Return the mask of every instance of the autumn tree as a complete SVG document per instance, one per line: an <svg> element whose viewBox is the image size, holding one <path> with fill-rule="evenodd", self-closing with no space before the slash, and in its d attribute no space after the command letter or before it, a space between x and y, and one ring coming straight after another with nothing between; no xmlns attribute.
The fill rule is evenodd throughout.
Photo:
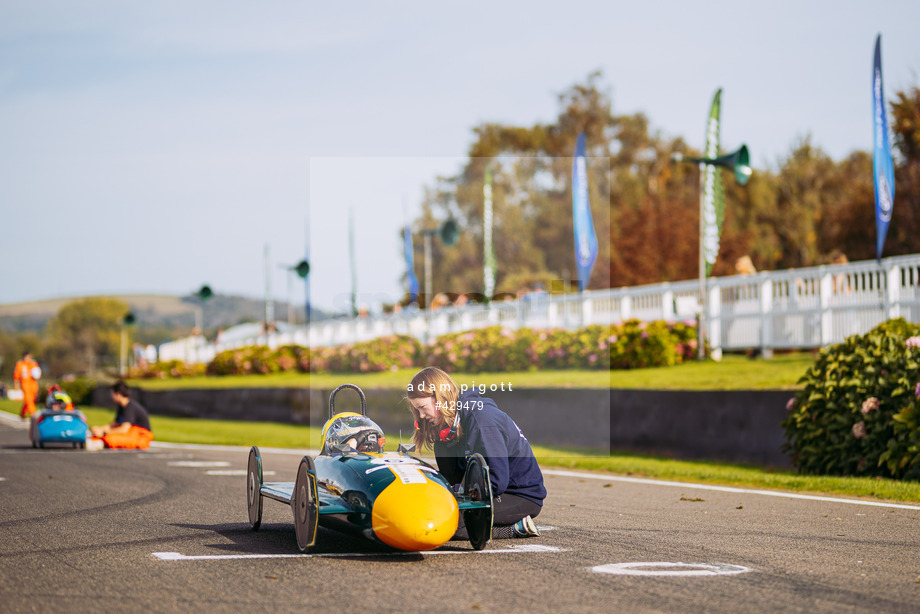
<svg viewBox="0 0 920 614"><path fill-rule="evenodd" d="M920 252L920 89L916 86L905 91L898 91L891 105L892 129L893 137L892 141L895 157L895 202L885 247L885 255L900 255Z"/></svg>
<svg viewBox="0 0 920 614"><path fill-rule="evenodd" d="M487 165L493 172L493 239L498 265L496 290L510 292L537 280L572 279L575 275L572 220L571 163L576 137L584 130L588 146L590 202L601 249L588 288L618 287L695 278L698 273L700 177L697 165L671 163L672 154L701 155L680 138L664 138L643 114L616 115L598 72L558 94L559 112L554 122L520 127L487 122L476 127L467 162L456 176L443 178L428 192L416 227L433 226L450 217L459 223L461 231L458 245L447 249L435 241L434 291L482 291L483 247L483 184ZM837 163L806 136L798 140L774 168L758 168L746 186L739 186L724 169L726 207L719 254L712 275L733 275L736 259L748 254L760 271L828 263L835 254L845 253L851 261L874 258L874 193L871 155L859 150ZM919 252L920 244L920 88L898 93L893 109L897 194L885 255ZM416 242L417 261L422 262L421 241Z"/></svg>

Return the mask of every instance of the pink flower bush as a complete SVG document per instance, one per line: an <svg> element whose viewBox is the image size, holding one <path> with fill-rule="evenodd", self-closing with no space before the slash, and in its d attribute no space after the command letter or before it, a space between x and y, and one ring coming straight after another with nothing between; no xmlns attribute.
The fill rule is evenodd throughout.
<svg viewBox="0 0 920 614"><path fill-rule="evenodd" d="M786 406L786 410L789 411L793 411L795 407L795 397L791 397L787 402Z"/></svg>
<svg viewBox="0 0 920 614"><path fill-rule="evenodd" d="M575 330L560 329L542 330L522 329L516 330L495 326L438 337L426 347L410 336L389 336L366 342L328 347L285 346L274 350L264 346L255 346L222 352L206 367L208 375L232 375L265 374L291 371L322 373L348 373L388 371L434 365L450 372L500 372L542 369L625 369L668 366L695 358L696 330L681 323L629 321L614 325L593 325ZM186 375L185 365L170 364L168 368L146 374L132 374L133 377L174 377Z"/></svg>
<svg viewBox="0 0 920 614"><path fill-rule="evenodd" d="M866 436L867 432L865 421L861 421L853 425L852 430L852 434L856 439L860 439L865 436Z"/></svg>
<svg viewBox="0 0 920 614"><path fill-rule="evenodd" d="M920 480L920 457L917 453L917 443L920 439L920 369L917 352L910 348L920 348L920 325L898 318L883 322L864 335L854 335L819 352L814 363L799 381L803 386L782 422L787 438L786 450L790 452L795 466L801 472L810 474L880 476L908 480Z"/></svg>
<svg viewBox="0 0 920 614"><path fill-rule="evenodd" d="M862 403L861 412L863 415L867 415L870 413L879 409L879 401L876 397L871 397Z"/></svg>

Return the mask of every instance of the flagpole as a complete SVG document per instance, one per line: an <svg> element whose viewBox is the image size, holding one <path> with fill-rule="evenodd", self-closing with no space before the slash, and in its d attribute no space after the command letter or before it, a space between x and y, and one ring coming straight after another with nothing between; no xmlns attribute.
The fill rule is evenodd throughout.
<svg viewBox="0 0 920 614"><path fill-rule="evenodd" d="M705 330L707 317L708 301L706 289L706 266L704 246L705 234L705 191L706 171L702 170L700 174L700 195L699 218L699 254L698 258L699 272L699 291L700 297L697 323L698 359L702 361L705 357ZM700 165L703 170L706 165Z"/></svg>
<svg viewBox="0 0 920 614"><path fill-rule="evenodd" d="M486 166L483 191L483 254L484 258L483 281L485 300L487 304L491 306L491 300L494 293L496 264L492 242L493 234L493 222L492 179L491 162Z"/></svg>
<svg viewBox="0 0 920 614"><path fill-rule="evenodd" d="M350 298L352 317L358 316L357 301L357 266L355 256L354 225L354 207L352 206L349 211L348 234L348 241L351 267L351 293Z"/></svg>

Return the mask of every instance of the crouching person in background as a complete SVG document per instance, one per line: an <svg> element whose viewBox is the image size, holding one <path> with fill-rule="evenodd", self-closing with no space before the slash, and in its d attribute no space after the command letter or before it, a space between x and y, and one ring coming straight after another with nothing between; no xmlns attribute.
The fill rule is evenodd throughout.
<svg viewBox="0 0 920 614"><path fill-rule="evenodd" d="M116 405L117 411L113 422L107 425L91 427L93 439L88 442L88 449L94 448L98 449L103 445L109 448L147 449L153 438L148 414L145 408L136 401L131 399L129 387L122 381L118 381L111 386L112 398Z"/></svg>

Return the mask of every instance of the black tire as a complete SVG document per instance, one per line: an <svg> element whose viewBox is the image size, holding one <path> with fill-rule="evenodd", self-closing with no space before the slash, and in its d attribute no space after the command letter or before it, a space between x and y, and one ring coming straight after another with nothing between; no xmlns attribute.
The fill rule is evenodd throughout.
<svg viewBox="0 0 920 614"><path fill-rule="evenodd" d="M295 533L298 547L301 552L307 552L315 544L318 522L318 498L314 462L310 457L304 456L298 468L291 503L294 520Z"/></svg>
<svg viewBox="0 0 920 614"><path fill-rule="evenodd" d="M468 461L463 481L463 491L475 501L488 501L490 507L463 511L464 521L471 544L475 550L482 550L491 538L493 520L492 493L488 466L481 454L476 453L472 455Z"/></svg>
<svg viewBox="0 0 920 614"><path fill-rule="evenodd" d="M247 477L247 501L249 521L251 526L254 531L259 529L261 523L262 511L262 498L261 489L263 482L263 476L260 452L257 446L253 446L250 451L248 464Z"/></svg>

